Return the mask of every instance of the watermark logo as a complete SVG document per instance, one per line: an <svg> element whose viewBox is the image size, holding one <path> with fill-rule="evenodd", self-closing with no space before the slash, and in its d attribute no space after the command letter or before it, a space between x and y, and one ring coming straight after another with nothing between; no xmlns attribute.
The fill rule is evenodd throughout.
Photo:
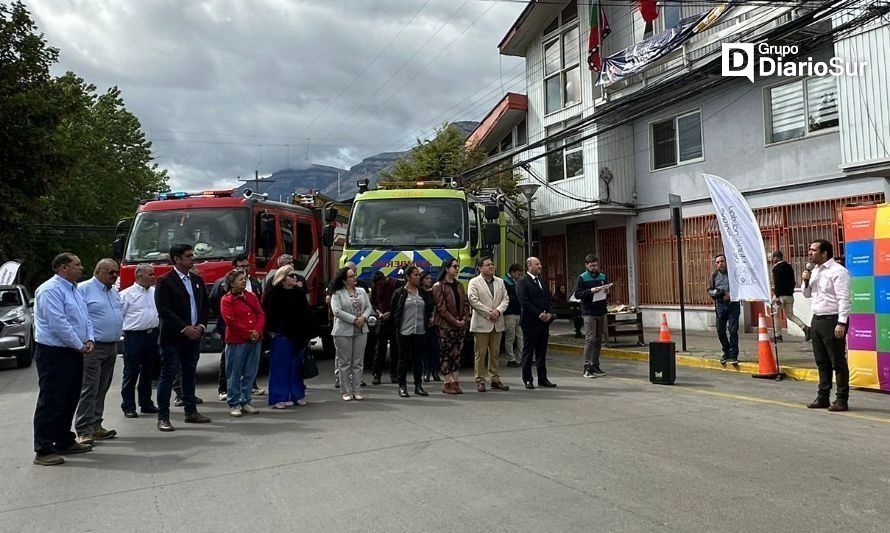
<svg viewBox="0 0 890 533"><path fill-rule="evenodd" d="M812 57L798 58L799 50L797 45L769 45L765 43L722 43L722 77L746 77L753 83L756 76L765 77L773 76L796 77L821 76L859 76L863 74L867 63L862 61L849 61L839 57L833 57L826 61L816 61ZM784 59L789 55L794 59Z"/></svg>

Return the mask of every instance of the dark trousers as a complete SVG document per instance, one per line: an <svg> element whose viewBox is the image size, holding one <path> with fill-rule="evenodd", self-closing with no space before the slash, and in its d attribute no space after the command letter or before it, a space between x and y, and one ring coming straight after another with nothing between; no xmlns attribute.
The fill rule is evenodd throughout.
<svg viewBox="0 0 890 533"><path fill-rule="evenodd" d="M75 443L75 434L70 430L80 395L83 375L83 354L76 350L69 348L55 347L37 343L35 357L38 379L39 392L33 420L34 432L34 451L38 454L46 454L65 449Z"/></svg>
<svg viewBox="0 0 890 533"><path fill-rule="evenodd" d="M200 352L201 342L197 341L178 344L163 345L160 349L162 366L160 380L157 393L158 413L158 419L169 419L170 411L170 397L177 374L181 374L181 397L184 403L185 414L197 413L195 396L196 380L196 368Z"/></svg>
<svg viewBox="0 0 890 533"><path fill-rule="evenodd" d="M158 334L159 330L155 328L149 332L137 331L124 331L123 372L121 394L122 400L121 407L124 412L136 411L136 396L138 392L138 404L142 409L154 407L151 397L152 389L151 382L154 371L155 360L158 355Z"/></svg>
<svg viewBox="0 0 890 533"><path fill-rule="evenodd" d="M740 302L717 302L715 306L716 318L716 323L718 338L721 344L724 357L733 359L738 357L739 352L738 341L738 333L740 313Z"/></svg>
<svg viewBox="0 0 890 533"><path fill-rule="evenodd" d="M434 325L426 329L428 330L425 336L426 347L423 362L423 371L427 373L438 373L440 369L440 360L438 336L437 329Z"/></svg>
<svg viewBox="0 0 890 533"><path fill-rule="evenodd" d="M391 376L397 376L398 372L399 352L396 332L391 321L387 320L380 323L377 329L376 342L376 348L374 362L372 372L374 376L381 376L387 357L387 342L389 345L389 357L390 363L389 370Z"/></svg>
<svg viewBox="0 0 890 533"><path fill-rule="evenodd" d="M531 365L535 364L537 369L537 374L539 383L548 381L546 365L546 355L549 336L549 327L530 327L522 326L523 335L522 376L523 382L528 383L533 382Z"/></svg>
<svg viewBox="0 0 890 533"><path fill-rule="evenodd" d="M834 335L834 330L837 325L837 315L824 315L822 316L814 316L811 323L811 339L815 361L818 369L819 376L818 395L820 399L828 400L832 386L832 374L835 373L837 378L837 400L847 400L849 395L849 371L846 353L846 345L845 338L837 339Z"/></svg>
<svg viewBox="0 0 890 533"><path fill-rule="evenodd" d="M407 372L409 367L412 368L415 387L421 384L422 366L422 362L425 358L426 353L427 337L425 334L413 335L406 335L398 334L398 383L400 387L406 387L407 383Z"/></svg>

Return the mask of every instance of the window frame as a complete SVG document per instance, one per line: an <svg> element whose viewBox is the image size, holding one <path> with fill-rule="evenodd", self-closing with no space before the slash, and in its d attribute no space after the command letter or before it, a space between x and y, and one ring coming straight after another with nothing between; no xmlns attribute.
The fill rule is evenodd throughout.
<svg viewBox="0 0 890 533"><path fill-rule="evenodd" d="M838 125L810 131L809 114L809 100L808 81L812 79L829 78L831 76L804 76L771 84L763 87L764 136L764 146L769 147L802 140L826 134L838 133L840 125L840 107L837 101L839 90L835 81L835 99L838 118ZM778 88L800 83L802 87L804 134L794 138L771 141L773 122L771 106L772 102L772 91Z"/></svg>
<svg viewBox="0 0 890 533"><path fill-rule="evenodd" d="M578 133L567 138L557 141L561 145L556 147L553 143L545 143L545 152L561 146L562 149L561 155L562 163L562 176L557 179L551 179L550 164L550 158L555 156L555 153L547 156L546 162L547 174L546 178L548 183L552 183L567 180L582 178L584 177L584 155L583 153L584 141L577 142L567 149L565 144L573 142L574 138L582 136ZM578 124L582 117L578 116L551 125L545 128L545 138L559 133ZM580 152L581 158L580 174L570 176L567 175L568 164L567 159L569 155L573 155Z"/></svg>
<svg viewBox="0 0 890 533"><path fill-rule="evenodd" d="M685 165L699 163L705 161L705 152L703 120L700 107L683 112L661 118L656 120L652 120L647 123L647 129L649 144L649 158L650 172L655 172L678 167ZM696 114L699 116L699 131L701 146L701 156L685 160L680 159L681 150L680 149L679 120L683 118L691 116ZM670 165L660 167L656 167L654 139L654 126L670 121L673 122L675 135L674 140L674 148L675 162Z"/></svg>
<svg viewBox="0 0 890 533"><path fill-rule="evenodd" d="M575 17L566 20L563 16L569 5L559 13L554 20L558 22L556 28L542 35L541 40L541 68L544 103L544 116L552 115L583 103L582 81L583 77L581 67L583 51L583 38L580 27L580 16L577 3L575 1ZM565 35L572 30L577 31L577 57L572 58L574 62L566 64L565 49ZM560 104L557 109L547 110L548 94L548 81L555 78L559 78L559 96ZM569 104L566 100L567 73L577 68L577 92L578 100ZM557 43L559 62L558 71L547 74L547 46L555 42Z"/></svg>

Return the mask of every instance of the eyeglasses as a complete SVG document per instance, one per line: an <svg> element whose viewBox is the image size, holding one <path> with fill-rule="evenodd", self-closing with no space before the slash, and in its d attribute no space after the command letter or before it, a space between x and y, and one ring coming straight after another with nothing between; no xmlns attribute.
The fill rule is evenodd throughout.
<svg viewBox="0 0 890 533"><path fill-rule="evenodd" d="M106 270L106 272L110 275L115 276L119 275L119 270Z"/></svg>
<svg viewBox="0 0 890 533"><path fill-rule="evenodd" d="M347 274L346 278L355 278L355 275L353 274Z"/></svg>
<svg viewBox="0 0 890 533"><path fill-rule="evenodd" d="M459 267L459 265L457 264L453 264L448 268L453 268L458 269Z"/></svg>

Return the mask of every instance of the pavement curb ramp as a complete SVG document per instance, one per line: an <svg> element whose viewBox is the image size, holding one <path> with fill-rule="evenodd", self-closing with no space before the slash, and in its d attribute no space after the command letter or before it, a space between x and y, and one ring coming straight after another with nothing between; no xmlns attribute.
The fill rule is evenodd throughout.
<svg viewBox="0 0 890 533"><path fill-rule="evenodd" d="M737 365L724 365L717 360L690 355L678 354L676 356L676 365L683 366L710 369L736 373L759 374L759 367L756 363L741 362ZM601 355L610 358L640 361L645 362L649 360L648 353L639 351L610 348L602 348ZM782 365L779 370L788 378L801 381L809 381L818 382L818 370L814 369L790 367ZM583 347L565 344L551 343L547 346L554 350L573 353L583 353Z"/></svg>

